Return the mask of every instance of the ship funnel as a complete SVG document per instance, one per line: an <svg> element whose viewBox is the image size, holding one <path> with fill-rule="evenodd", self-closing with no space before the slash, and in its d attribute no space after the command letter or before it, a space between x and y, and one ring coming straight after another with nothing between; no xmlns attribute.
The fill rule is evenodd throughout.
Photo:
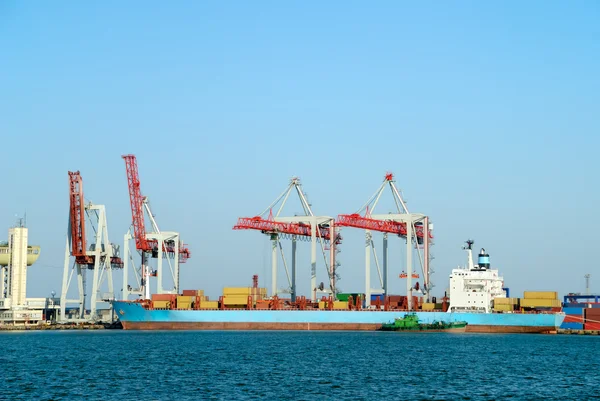
<svg viewBox="0 0 600 401"><path fill-rule="evenodd" d="M478 264L479 268L488 269L490 268L490 265L489 254L487 254L484 248L482 248L478 256Z"/></svg>

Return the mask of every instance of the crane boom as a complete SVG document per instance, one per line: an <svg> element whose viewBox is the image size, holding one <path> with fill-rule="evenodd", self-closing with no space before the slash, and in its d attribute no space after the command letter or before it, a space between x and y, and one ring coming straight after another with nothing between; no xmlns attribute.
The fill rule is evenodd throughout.
<svg viewBox="0 0 600 401"><path fill-rule="evenodd" d="M275 233L288 234L309 237L311 236L311 224L281 222L277 222L271 219L267 220L260 217L260 216L239 218L237 223L233 228L234 230L249 229L258 230L267 233ZM317 226L317 235L326 241L330 241L331 239L329 227ZM335 239L336 243L340 243L342 238L338 235Z"/></svg>
<svg viewBox="0 0 600 401"><path fill-rule="evenodd" d="M140 190L140 184L136 156L131 154L121 156L125 160L132 215L132 221L134 232L134 236L136 245L136 249L143 251L149 251L153 248L151 243L146 238L145 222L144 218L143 203L144 200Z"/></svg>
<svg viewBox="0 0 600 401"><path fill-rule="evenodd" d="M70 219L71 241L71 255L76 258L77 263L81 264L85 264L89 262L89 258L86 254L85 216L85 210L82 178L79 171L73 172L69 171L70 203Z"/></svg>
<svg viewBox="0 0 600 401"><path fill-rule="evenodd" d="M344 227L350 227L359 228L386 233L396 234L400 236L406 236L407 232L406 223L387 220L377 220L361 216L358 214L352 214L348 215L339 215L336 225ZM424 235L424 230L422 225L415 225L416 236L422 238ZM431 239L433 234L429 233Z"/></svg>

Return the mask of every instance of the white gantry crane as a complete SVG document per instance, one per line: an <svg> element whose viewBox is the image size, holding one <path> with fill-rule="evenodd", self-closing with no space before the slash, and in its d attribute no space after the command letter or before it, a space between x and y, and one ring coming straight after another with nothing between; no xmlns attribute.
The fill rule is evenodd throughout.
<svg viewBox="0 0 600 401"><path fill-rule="evenodd" d="M375 193L356 213L347 215L339 215L336 223L338 227L352 227L365 229L366 236L365 249L365 295L366 307L370 306L371 294L383 294L388 295L388 260L387 256L388 244L388 234L394 234L406 240L406 264L407 272L403 272L399 277L407 279L407 295L408 309L413 310L412 300L413 286L412 279L419 276L412 271L413 246L417 248L417 254L424 277L424 292L428 300L431 285L429 264L430 260L431 226L428 217L422 214L409 213L405 202L395 184L393 173L387 173L383 182ZM396 208L394 212L386 214L374 214L375 209L386 187L390 187ZM383 232L383 269L380 268L371 231ZM374 256L381 288L371 288L371 252ZM419 251L422 244L423 254Z"/></svg>
<svg viewBox="0 0 600 401"><path fill-rule="evenodd" d="M123 266L117 246L109 242L105 206L91 203L85 203L83 191L83 182L79 171L69 173L70 205L68 232L66 245L60 310L60 321L97 321L98 304L111 301L115 299L113 287L112 270ZM86 318L87 276L88 269L93 272L90 303L90 314ZM75 274L78 288L78 299L68 299L68 292ZM75 304L79 307L76 317L68 320L66 308L70 304ZM86 221L94 232L94 240L88 249L86 235ZM103 287L108 291L102 292ZM112 305L108 308L112 310Z"/></svg>
<svg viewBox="0 0 600 401"><path fill-rule="evenodd" d="M233 230L249 229L258 230L270 237L272 244L272 271L271 296L275 296L279 292L290 292L292 302L296 301L297 292L296 287L296 255L297 241L305 238L311 240L311 298L312 302L317 302L317 293L331 294L335 296L337 273L336 257L337 247L341 242L341 237L335 228L335 218L327 216L315 216L305 194L302 189L299 178L293 176L288 186L262 213L254 217L247 217L239 218ZM305 215L287 217L282 217L281 213L289 197L292 192L296 192L298 196ZM317 243L319 243L324 261L329 283L329 289L317 284ZM280 251L289 287L283 290L277 290L277 269L278 251ZM292 240L291 276L280 239L287 238ZM329 262L327 258L327 247L329 251ZM273 208L277 208L277 212L273 214Z"/></svg>

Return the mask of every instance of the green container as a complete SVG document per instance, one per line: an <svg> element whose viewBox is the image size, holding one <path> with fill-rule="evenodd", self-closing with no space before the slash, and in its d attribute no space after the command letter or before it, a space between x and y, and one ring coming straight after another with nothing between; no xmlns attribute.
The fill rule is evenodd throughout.
<svg viewBox="0 0 600 401"><path fill-rule="evenodd" d="M365 298L365 294L363 293L338 293L337 296L337 300L341 301L346 302L348 301L350 296L352 296L354 302L356 302L358 296L360 296L362 301L364 302Z"/></svg>

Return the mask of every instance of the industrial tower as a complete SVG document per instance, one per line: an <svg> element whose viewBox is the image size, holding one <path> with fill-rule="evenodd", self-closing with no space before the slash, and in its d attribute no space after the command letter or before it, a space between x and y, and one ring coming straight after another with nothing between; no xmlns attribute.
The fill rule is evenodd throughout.
<svg viewBox="0 0 600 401"><path fill-rule="evenodd" d="M10 308L14 306L20 307L26 305L26 289L27 267L31 265L39 258L40 246L28 246L28 230L23 223L23 219L19 219L18 225L10 228L8 234L8 241L4 244L0 244L0 299L1 303L0 308Z"/></svg>
<svg viewBox="0 0 600 401"><path fill-rule="evenodd" d="M64 268L60 308L60 320L64 322L69 320L66 315L67 304L77 304L79 309L77 316L73 321L97 320L98 304L115 300L112 275L113 268L122 268L122 263L117 246L109 242L105 206L91 203L85 204L82 178L79 171L76 172L68 172L70 201L68 232L66 242ZM91 313L87 319L85 315L85 308L87 293L87 270L93 270L90 305ZM76 274L79 298L75 299L67 299L68 293L74 274ZM88 249L86 234L86 221L94 233L94 239ZM101 292L104 282L106 282L107 292ZM108 308L112 310L112 305Z"/></svg>
<svg viewBox="0 0 600 401"><path fill-rule="evenodd" d="M412 294L413 288L412 279L419 276L412 271L412 263L413 247L416 246L419 260L424 276L424 289L428 302L431 284L429 279L430 273L429 265L430 257L431 228L428 217L421 214L409 213L405 202L395 184L393 173L387 173L383 182L375 193L356 213L347 215L339 215L336 224L341 227L352 227L365 229L365 296L366 306L370 306L371 293L388 295L388 260L387 256L388 244L388 234L394 234L406 240L406 264L407 272L399 276L407 279L407 292L408 310L413 309L412 300ZM383 214L373 214L376 207L386 187L390 187L396 208L395 213ZM381 271L375 250L371 231L383 232L383 272ZM373 253L379 277L381 288L375 289L371 287L371 270L370 265L371 253ZM419 245L423 245L423 255L421 255ZM364 212L364 216L360 215Z"/></svg>
<svg viewBox="0 0 600 401"><path fill-rule="evenodd" d="M341 237L335 227L335 219L328 216L315 216L305 194L302 189L299 177L293 177L288 186L263 212L254 217L240 217L233 230L249 229L258 230L269 236L272 243L272 255L271 259L272 271L271 296L276 296L278 292L291 292L291 302L296 302L296 248L298 239L310 238L311 244L311 298L314 303L317 299L317 292L321 292L336 295L336 259L337 245L341 244ZM305 215L289 217L281 217L280 215L289 197L292 192L296 192L298 196ZM319 242L325 263L329 284L329 290L317 285L316 265L317 261L317 242ZM280 252L288 281L289 288L281 291L277 290L277 272L278 248ZM291 278L280 240L282 238L288 238L292 240ZM329 244L329 265L327 261L326 248ZM277 213L273 215L273 208L278 206Z"/></svg>
<svg viewBox="0 0 600 401"><path fill-rule="evenodd" d="M148 198L141 194L139 174L135 155L130 154L121 156L125 161L132 217L133 234L131 228L124 237L123 300L127 300L130 295L136 295L142 299L150 299L150 277L156 277L156 294L170 293L179 294L179 283L180 263L185 263L191 255L189 250L180 240L179 232L160 231L150 207ZM166 260L172 279L172 288L164 290L163 274L163 260ZM129 244L131 239L135 239L135 248L139 253L141 260L139 266L136 268ZM129 286L129 266L131 262L136 287ZM151 223L152 230L147 232L145 222L145 213ZM157 259L156 270L150 266L150 258Z"/></svg>

